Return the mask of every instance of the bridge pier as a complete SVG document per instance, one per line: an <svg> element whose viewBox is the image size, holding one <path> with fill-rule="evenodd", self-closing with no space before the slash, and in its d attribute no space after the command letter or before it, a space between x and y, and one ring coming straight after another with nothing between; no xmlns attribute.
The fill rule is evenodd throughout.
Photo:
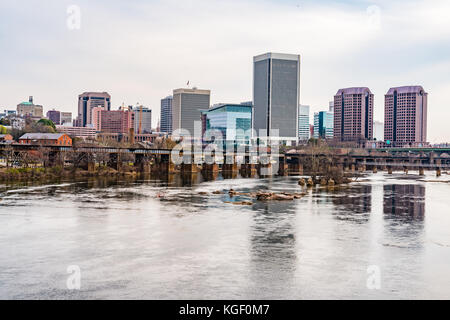
<svg viewBox="0 0 450 320"><path fill-rule="evenodd" d="M272 171L272 164L270 163L266 164L259 164L258 167L258 175L261 176L271 176L273 172Z"/></svg>
<svg viewBox="0 0 450 320"><path fill-rule="evenodd" d="M110 155L108 163L108 167L110 167L118 171L120 171L122 167L122 163L120 153L110 153Z"/></svg>
<svg viewBox="0 0 450 320"><path fill-rule="evenodd" d="M48 159L45 159L44 163L44 167L48 167L63 166L64 164L61 153L57 151L50 151L48 155Z"/></svg>
<svg viewBox="0 0 450 320"><path fill-rule="evenodd" d="M78 165L80 168L89 172L94 172L95 170L95 162L91 153L84 152L79 154L78 159L79 164Z"/></svg>
<svg viewBox="0 0 450 320"><path fill-rule="evenodd" d="M254 177L252 176L256 175L257 171L256 165L251 163L247 163L242 165L240 171L241 176L246 177Z"/></svg>
<svg viewBox="0 0 450 320"><path fill-rule="evenodd" d="M146 159L145 155L141 154L136 154L135 156L135 160L134 164L136 169L140 172L145 173L149 173L151 170L150 164L148 160Z"/></svg>

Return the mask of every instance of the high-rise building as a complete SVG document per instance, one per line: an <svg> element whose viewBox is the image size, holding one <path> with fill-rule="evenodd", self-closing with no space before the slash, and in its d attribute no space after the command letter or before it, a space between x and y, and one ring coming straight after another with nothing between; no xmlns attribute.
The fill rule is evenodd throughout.
<svg viewBox="0 0 450 320"><path fill-rule="evenodd" d="M47 115L47 118L52 121L55 125L60 125L61 123L61 115L60 111L53 109L54 110L49 110L46 115Z"/></svg>
<svg viewBox="0 0 450 320"><path fill-rule="evenodd" d="M106 92L98 93L100 92L86 92L79 95L78 102L78 110L77 125L82 127L93 124L92 113L92 109L99 107L105 110L111 110L111 96Z"/></svg>
<svg viewBox="0 0 450 320"><path fill-rule="evenodd" d="M152 131L152 110L146 107L141 106L137 106L133 108L134 114L134 126L136 134L149 133L153 132Z"/></svg>
<svg viewBox="0 0 450 320"><path fill-rule="evenodd" d="M376 139L378 141L384 141L384 123L379 121L374 121L373 128L373 133L374 139Z"/></svg>
<svg viewBox="0 0 450 320"><path fill-rule="evenodd" d="M134 112L129 110L119 109L121 110L104 110L103 107L97 107L92 109L92 116L93 126L96 130L100 132L115 133L129 133L130 128L134 128Z"/></svg>
<svg viewBox="0 0 450 320"><path fill-rule="evenodd" d="M369 88L363 87L354 88L340 89L334 97L334 137L340 141L350 141L373 140L373 113L374 97Z"/></svg>
<svg viewBox="0 0 450 320"><path fill-rule="evenodd" d="M332 112L326 111L322 111L320 112L314 113L314 138L317 139L332 139L334 134L334 116Z"/></svg>
<svg viewBox="0 0 450 320"><path fill-rule="evenodd" d="M60 115L60 119L61 125L66 124L72 124L72 112L61 112Z"/></svg>
<svg viewBox="0 0 450 320"><path fill-rule="evenodd" d="M188 130L191 136L194 137L194 121L201 121L201 111L210 107L210 90L202 90L195 88L192 89L177 89L173 91L172 118L172 130L174 131L180 129Z"/></svg>
<svg viewBox="0 0 450 320"><path fill-rule="evenodd" d="M251 131L252 125L252 106L244 104L218 104L207 110L202 111L202 121L204 122L202 127L206 130L220 131L222 135L223 147L226 147L226 144L230 144L233 146L244 144L248 144L252 135ZM213 137L216 142L218 137Z"/></svg>
<svg viewBox="0 0 450 320"><path fill-rule="evenodd" d="M300 55L273 53L267 53L254 57L253 72L253 84L254 128L257 134L260 135L260 130L264 130L268 136L273 135L270 130L279 130L279 139L287 144L298 141L298 107L300 103Z"/></svg>
<svg viewBox="0 0 450 320"><path fill-rule="evenodd" d="M298 135L299 141L304 141L309 140L310 136L310 106L304 105L299 105L298 118Z"/></svg>
<svg viewBox="0 0 450 320"><path fill-rule="evenodd" d="M167 96L167 97L161 100L160 124L160 131L169 134L173 133L172 132L172 110L173 96Z"/></svg>
<svg viewBox="0 0 450 320"><path fill-rule="evenodd" d="M33 96L30 96L28 102L23 102L17 105L17 115L20 117L29 117L37 119L39 119L43 117L43 106L41 105L35 105L33 102Z"/></svg>
<svg viewBox="0 0 450 320"><path fill-rule="evenodd" d="M384 139L387 143L398 146L411 145L419 145L427 142L427 103L428 93L425 92L422 86L406 86L402 87L391 88L385 96L385 116Z"/></svg>

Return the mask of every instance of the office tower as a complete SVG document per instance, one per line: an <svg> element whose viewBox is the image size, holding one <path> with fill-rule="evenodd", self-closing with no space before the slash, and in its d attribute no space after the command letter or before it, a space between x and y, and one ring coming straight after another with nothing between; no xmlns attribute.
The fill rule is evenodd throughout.
<svg viewBox="0 0 450 320"><path fill-rule="evenodd" d="M391 88L385 96L385 117L384 138L387 143L398 146L402 146L410 144L418 145L427 142L427 101L428 95L421 86L405 86L403 87Z"/></svg>
<svg viewBox="0 0 450 320"><path fill-rule="evenodd" d="M314 116L314 138L319 139L331 139L333 138L334 128L334 116L332 112L326 111L320 111L322 112L315 113Z"/></svg>
<svg viewBox="0 0 450 320"><path fill-rule="evenodd" d="M304 141L309 140L310 136L310 106L304 105L299 105L298 118L298 133L299 141Z"/></svg>
<svg viewBox="0 0 450 320"><path fill-rule="evenodd" d="M116 110L104 110L103 107L97 107L92 109L92 117L93 121L92 125L96 130L100 132L113 133L129 133L130 128L134 128L134 112L129 110L124 109Z"/></svg>
<svg viewBox="0 0 450 320"><path fill-rule="evenodd" d="M92 109L98 107L102 108L104 110L111 110L111 96L106 92L98 93L100 92L86 92L79 95L78 102L78 112L77 125L82 127L93 124L92 119Z"/></svg>
<svg viewBox="0 0 450 320"><path fill-rule="evenodd" d="M259 136L260 129L265 130L267 135L271 135L270 130L274 129L279 130L279 138L283 143L290 144L298 140L298 107L300 103L300 55L272 53L268 53L254 57L253 72L253 82L254 128Z"/></svg>
<svg viewBox="0 0 450 320"><path fill-rule="evenodd" d="M52 121L55 125L60 125L61 123L61 112L54 109L53 110L49 110L46 115L47 115L47 118Z"/></svg>
<svg viewBox="0 0 450 320"><path fill-rule="evenodd" d="M66 125L69 124L71 125L72 123L72 112L60 112L60 117L61 125L66 124Z"/></svg>
<svg viewBox="0 0 450 320"><path fill-rule="evenodd" d="M137 106L133 108L134 114L134 126L136 134L151 133L152 131L152 113L151 109L141 106Z"/></svg>
<svg viewBox="0 0 450 320"><path fill-rule="evenodd" d="M373 130L373 135L375 140L380 141L384 141L384 123L379 121L374 121Z"/></svg>
<svg viewBox="0 0 450 320"><path fill-rule="evenodd" d="M202 90L195 88L192 89L177 89L173 91L172 118L172 130L183 129L188 130L191 136L194 137L194 121L201 121L201 111L210 107L210 90Z"/></svg>
<svg viewBox="0 0 450 320"><path fill-rule="evenodd" d="M223 147L225 148L226 144L230 144L234 147L243 144L248 144L252 135L251 131L252 125L252 106L244 104L218 104L207 110L202 111L202 121L204 130L220 131L222 135Z"/></svg>
<svg viewBox="0 0 450 320"><path fill-rule="evenodd" d="M350 141L373 140L373 113L374 97L369 88L360 87L358 88L354 88L340 89L334 97L334 137L340 141Z"/></svg>
<svg viewBox="0 0 450 320"><path fill-rule="evenodd" d="M43 109L42 105L35 105L33 102L33 96L30 96L28 102L23 102L17 105L17 115L21 117L29 117L37 119L39 119L43 117Z"/></svg>
<svg viewBox="0 0 450 320"><path fill-rule="evenodd" d="M161 100L160 124L160 131L169 134L173 133L172 132L172 109L173 97L169 96Z"/></svg>

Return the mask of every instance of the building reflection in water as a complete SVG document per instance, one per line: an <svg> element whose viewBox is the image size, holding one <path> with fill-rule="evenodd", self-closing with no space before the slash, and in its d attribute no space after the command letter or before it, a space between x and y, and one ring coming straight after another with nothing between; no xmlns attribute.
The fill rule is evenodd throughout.
<svg viewBox="0 0 450 320"><path fill-rule="evenodd" d="M269 298L282 296L282 292L288 289L294 280L297 258L295 234L295 202L258 202L253 205L253 210L256 211L253 217L253 224L250 231L250 250L251 258L250 273L254 287L253 290L265 290ZM275 283L279 284L275 287L267 287L269 283ZM274 274L278 275L275 282L273 278Z"/></svg>
<svg viewBox="0 0 450 320"><path fill-rule="evenodd" d="M384 185L384 196L383 209L386 219L414 220L423 221L425 216L425 189L424 185L412 184L406 185Z"/></svg>
<svg viewBox="0 0 450 320"><path fill-rule="evenodd" d="M372 185L356 185L347 189L341 190L338 189L332 196L332 202L335 206L335 210L333 210L333 215L340 220L347 220L361 223L365 223L369 221L370 213L372 209ZM324 191L328 194L331 192L326 190ZM321 198L325 197L321 194Z"/></svg>

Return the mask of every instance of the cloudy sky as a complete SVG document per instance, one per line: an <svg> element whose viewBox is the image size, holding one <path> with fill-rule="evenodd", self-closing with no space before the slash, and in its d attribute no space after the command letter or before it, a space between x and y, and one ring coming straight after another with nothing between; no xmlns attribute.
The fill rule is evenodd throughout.
<svg viewBox="0 0 450 320"><path fill-rule="evenodd" d="M312 111L324 110L339 88L354 86L369 86L375 95L375 120L384 120L384 95L390 87L404 85L422 85L429 94L428 138L432 142L450 141L450 105L448 97L450 89L450 0L315 1L273 0L166 0L162 1L144 0L59 1L45 0L0 0L0 109L14 109L18 103L33 95L36 103L44 105L45 111L53 107L76 114L78 94L87 91L108 91L112 96L113 107L140 103L153 109L155 127L159 117L160 99L170 94L174 88L185 87L188 80L195 86L212 90L212 103L248 101L252 99L252 56L270 51L302 54L301 89L301 103L311 105ZM80 10L79 30L72 11L67 9L74 5Z"/></svg>

